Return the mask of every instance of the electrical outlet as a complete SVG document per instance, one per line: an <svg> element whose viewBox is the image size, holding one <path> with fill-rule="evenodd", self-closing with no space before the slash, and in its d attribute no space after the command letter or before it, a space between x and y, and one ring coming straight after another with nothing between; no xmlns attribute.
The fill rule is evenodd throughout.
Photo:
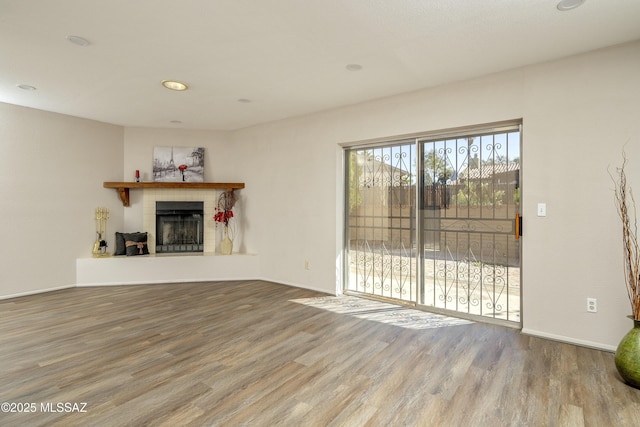
<svg viewBox="0 0 640 427"><path fill-rule="evenodd" d="M595 298L587 298L587 312L597 313L597 299Z"/></svg>
<svg viewBox="0 0 640 427"><path fill-rule="evenodd" d="M310 262L309 260L305 260L305 270L310 270L311 268Z"/></svg>

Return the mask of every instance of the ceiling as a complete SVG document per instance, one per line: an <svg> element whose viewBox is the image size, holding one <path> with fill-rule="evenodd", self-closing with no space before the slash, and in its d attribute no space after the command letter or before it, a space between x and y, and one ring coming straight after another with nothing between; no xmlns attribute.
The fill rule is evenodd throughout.
<svg viewBox="0 0 640 427"><path fill-rule="evenodd" d="M556 0L185 0L0 0L0 101L126 126L231 130L453 82L640 39L640 0L587 0L577 9L560 12ZM165 79L181 80L191 87L185 92L168 91L160 83ZM69 34L84 38L91 43L83 47L67 41ZM349 71L348 64L360 64L361 70ZM34 86L35 90L19 89L20 84Z"/></svg>

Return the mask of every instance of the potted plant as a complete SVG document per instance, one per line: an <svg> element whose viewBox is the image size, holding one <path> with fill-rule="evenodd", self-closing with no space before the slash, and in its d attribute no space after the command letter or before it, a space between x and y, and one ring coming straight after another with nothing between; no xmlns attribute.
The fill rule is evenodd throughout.
<svg viewBox="0 0 640 427"><path fill-rule="evenodd" d="M615 198L617 210L622 223L622 236L625 271L625 281L632 312L631 317L635 326L623 338L617 348L615 356L615 365L622 378L629 384L640 389L640 248L638 240L636 205L632 190L628 185L625 170L627 163L627 157L623 152L623 163L617 170L615 181Z"/></svg>

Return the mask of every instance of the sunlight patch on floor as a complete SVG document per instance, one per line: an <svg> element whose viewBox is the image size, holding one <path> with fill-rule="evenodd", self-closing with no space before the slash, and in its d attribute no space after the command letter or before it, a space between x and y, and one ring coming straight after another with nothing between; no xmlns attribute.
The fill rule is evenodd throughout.
<svg viewBox="0 0 640 427"><path fill-rule="evenodd" d="M295 299L289 301L350 316L362 319L413 329L429 329L469 324L473 323L472 321L431 313L407 307L350 296L322 297Z"/></svg>

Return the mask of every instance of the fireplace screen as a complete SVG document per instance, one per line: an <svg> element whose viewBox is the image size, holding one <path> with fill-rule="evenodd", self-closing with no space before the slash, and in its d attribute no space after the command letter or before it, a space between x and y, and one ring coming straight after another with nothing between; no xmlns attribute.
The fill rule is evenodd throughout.
<svg viewBox="0 0 640 427"><path fill-rule="evenodd" d="M204 234L203 225L203 202L194 202L158 201L156 204L156 253L203 252L204 248L203 238Z"/></svg>

